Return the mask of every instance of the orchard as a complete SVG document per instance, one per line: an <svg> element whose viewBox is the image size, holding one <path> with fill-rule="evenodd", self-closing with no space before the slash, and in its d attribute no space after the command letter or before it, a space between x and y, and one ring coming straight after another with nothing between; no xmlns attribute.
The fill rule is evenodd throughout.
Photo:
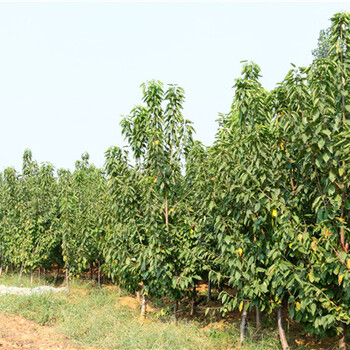
<svg viewBox="0 0 350 350"><path fill-rule="evenodd" d="M197 303L197 285L208 284L208 298L213 287L219 291L221 317L237 308L242 314L241 344L246 338L247 313L255 312L255 328L264 328L263 318L275 313L282 349L290 349L282 320L288 317L318 337L339 335L339 349L346 349L346 330L350 322L350 197L350 81L350 14L340 13L332 17L327 54L315 59L309 67L293 68L273 91L266 91L259 81L260 68L254 63L244 63L241 77L235 80L233 101L230 112L220 116L214 145L207 147L195 139L193 124L183 116L184 90L176 85L164 86L160 81L151 81L142 85L143 93L142 105L137 106L121 121L122 133L128 144L127 148L110 147L105 154L105 166L101 170L90 164L87 152L76 163L75 170L55 169L50 163L36 164L29 149L24 152L22 172L7 167L0 175L0 247L1 271L17 268L20 274L40 269L64 269L68 291L70 278L78 276L94 266L98 268L99 284L101 272L120 287L142 294L142 317L146 317L148 299L153 298L167 298L173 304L173 321L177 323L181 301L188 297L192 298L192 314Z"/></svg>

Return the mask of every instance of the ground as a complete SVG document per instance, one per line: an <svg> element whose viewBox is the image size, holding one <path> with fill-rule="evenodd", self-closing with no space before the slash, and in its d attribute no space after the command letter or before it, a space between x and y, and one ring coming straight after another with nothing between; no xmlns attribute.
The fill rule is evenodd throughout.
<svg viewBox="0 0 350 350"><path fill-rule="evenodd" d="M19 316L0 314L0 323L1 327L0 336L0 349L20 349L43 350L63 349L70 350L91 350L94 348L74 345L66 338L63 336L56 333L52 328L45 326L41 326L34 322L25 319Z"/></svg>
<svg viewBox="0 0 350 350"><path fill-rule="evenodd" d="M206 286L202 285L197 289L202 301L198 306L195 318L189 315L191 300L182 300L180 311L180 322L176 327L170 322L172 305L168 300L152 300L148 306L148 320L141 320L139 315L140 301L134 296L127 293L112 285L104 285L101 291L90 281L73 280L71 285L72 291L69 297L64 293L23 296L5 295L0 298L0 349L26 349L39 350L68 349L75 350L122 349L148 349L177 350L181 349L196 350L230 349L235 350L280 350L275 318L271 315L263 317L264 329L260 332L256 332L254 326L254 312L249 312L249 336L245 345L239 349L238 343L239 337L240 315L238 311L232 312L219 321L218 314L205 313L207 307L217 309L218 301L206 302ZM304 330L286 317L285 322L291 346L293 350L333 350L337 343L337 337L320 340L307 334ZM29 281L24 276L20 281L16 275L0 278L7 285L29 286ZM83 346L79 344L88 344L94 347ZM285 315L289 314L285 309Z"/></svg>

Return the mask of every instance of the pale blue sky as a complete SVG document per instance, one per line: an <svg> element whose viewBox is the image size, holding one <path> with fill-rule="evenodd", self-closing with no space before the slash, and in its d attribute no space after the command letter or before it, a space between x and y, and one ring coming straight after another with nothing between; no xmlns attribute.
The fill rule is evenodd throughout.
<svg viewBox="0 0 350 350"><path fill-rule="evenodd" d="M338 11L350 11L349 3L326 3L85 3L0 3L0 116L1 120L0 151L0 171L10 165L20 170L24 148L30 148L37 162L49 161L57 167L74 168L74 164L83 152L88 151L94 164L103 166L105 150L112 145L123 146L119 124L122 114L128 114L134 106L141 103L141 83L155 78L166 84L177 83L186 91L185 117L193 121L197 133L196 137L209 146L213 141L217 126L215 121L220 113L228 113L232 100L234 79L240 76L242 59L252 60L261 66L264 88L271 89L282 80L293 63L299 66L308 65L312 60L311 50L316 47L319 31L330 26L329 18Z"/></svg>

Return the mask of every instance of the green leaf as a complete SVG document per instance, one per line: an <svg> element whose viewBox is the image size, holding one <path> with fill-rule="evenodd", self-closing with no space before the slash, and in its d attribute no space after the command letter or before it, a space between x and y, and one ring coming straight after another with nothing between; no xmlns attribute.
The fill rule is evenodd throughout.
<svg viewBox="0 0 350 350"><path fill-rule="evenodd" d="M322 149L323 148L325 144L325 140L323 138L318 141L318 145L319 149Z"/></svg>
<svg viewBox="0 0 350 350"><path fill-rule="evenodd" d="M336 178L335 174L331 171L329 173L329 178L331 182L334 182Z"/></svg>
<svg viewBox="0 0 350 350"><path fill-rule="evenodd" d="M324 161L327 163L328 162L330 158L328 154L329 153L324 153L322 157L323 157Z"/></svg>

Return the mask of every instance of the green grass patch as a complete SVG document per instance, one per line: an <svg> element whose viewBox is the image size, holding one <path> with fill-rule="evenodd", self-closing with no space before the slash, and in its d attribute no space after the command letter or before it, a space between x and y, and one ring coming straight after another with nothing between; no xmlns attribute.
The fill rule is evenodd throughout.
<svg viewBox="0 0 350 350"><path fill-rule="evenodd" d="M142 323L139 318L139 312L127 306L119 304L121 300L116 290L110 289L98 290L95 283L85 281L75 280L71 282L72 291L69 298L65 292L26 296L6 295L0 297L0 312L19 315L43 325L53 326L58 332L63 334L79 344L88 345L103 349L164 349L168 350L183 349L237 349L239 337L239 327L228 325L218 328L214 324L204 325L196 321L180 320L177 326L170 323L170 317L162 320L150 314L149 319ZM277 331L272 331L255 333L254 328L248 328L247 342L241 350L269 350L280 349ZM38 280L31 286L29 277L24 276L20 279L16 276L9 275L0 279L0 284L11 286L33 287L50 283L44 279ZM293 346L292 349L301 349Z"/></svg>

